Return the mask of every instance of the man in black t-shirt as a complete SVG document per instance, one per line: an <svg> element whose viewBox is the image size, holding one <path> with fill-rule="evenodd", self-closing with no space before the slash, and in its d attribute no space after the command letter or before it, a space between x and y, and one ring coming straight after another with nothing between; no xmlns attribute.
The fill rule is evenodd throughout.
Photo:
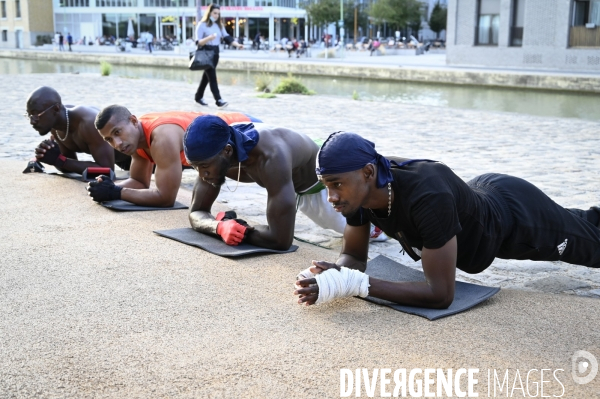
<svg viewBox="0 0 600 399"><path fill-rule="evenodd" d="M456 267L468 273L479 273L488 267L495 258L561 261L600 269L600 208L593 207L586 211L562 208L533 185L519 178L500 174L485 174L466 183L443 164L429 160L386 159L375 151L374 144L353 133L338 132L331 135L323 145L317 157L317 173L327 189L331 205L347 219L342 251L336 263L313 261L313 266L300 274L295 293L300 296L299 303L309 305L347 296L372 296L405 305L434 308L448 308L454 299ZM398 240L406 252L415 260L421 259L426 282L392 282L371 278L363 273L366 267L370 222L380 228L389 236Z"/></svg>

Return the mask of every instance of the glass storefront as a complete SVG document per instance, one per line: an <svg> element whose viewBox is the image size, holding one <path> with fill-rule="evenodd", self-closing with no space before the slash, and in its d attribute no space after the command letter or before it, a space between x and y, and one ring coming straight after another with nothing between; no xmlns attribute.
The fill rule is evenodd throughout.
<svg viewBox="0 0 600 399"><path fill-rule="evenodd" d="M149 32L154 36L156 36L156 15L154 14L139 14L140 33L145 32Z"/></svg>
<svg viewBox="0 0 600 399"><path fill-rule="evenodd" d="M112 37L117 38L117 14L102 14L102 36L108 38Z"/></svg>

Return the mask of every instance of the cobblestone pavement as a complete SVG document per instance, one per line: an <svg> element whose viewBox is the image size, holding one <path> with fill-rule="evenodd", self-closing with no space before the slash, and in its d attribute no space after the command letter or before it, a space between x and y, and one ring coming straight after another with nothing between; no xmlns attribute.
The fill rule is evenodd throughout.
<svg viewBox="0 0 600 399"><path fill-rule="evenodd" d="M324 138L333 131L346 130L358 133L375 142L379 151L384 154L416 158L428 158L444 162L466 181L485 172L505 173L528 179L562 206L587 208L600 202L600 122L571 119L547 118L514 114L361 101L317 95L313 96L279 95L273 99L258 99L252 90L226 85L222 82L221 93L231 103L227 110L244 112L260 118L270 125L283 126L302 132L314 138ZM109 77L87 74L38 74L34 75L13 75L0 81L0 89L6 99L0 115L0 156L27 160L41 139L22 116L27 95L39 85L49 85L57 89L66 104L83 104L101 107L114 103L125 105L135 114L172 110L201 110L193 101L195 83ZM498 260L483 273L477 275L457 274L460 280L497 286L600 297L600 271L558 262L539 262ZM266 191L254 184L241 184L235 195L223 189L218 201L232 208L251 223L265 223ZM340 248L339 234L321 230L302 214L297 214L296 237L336 250ZM402 255L398 243L391 241L371 244L370 257L382 254L418 268L419 264ZM188 190L193 185L194 173L186 170L182 186ZM201 111L217 112L213 105ZM330 261L337 255L332 252Z"/></svg>

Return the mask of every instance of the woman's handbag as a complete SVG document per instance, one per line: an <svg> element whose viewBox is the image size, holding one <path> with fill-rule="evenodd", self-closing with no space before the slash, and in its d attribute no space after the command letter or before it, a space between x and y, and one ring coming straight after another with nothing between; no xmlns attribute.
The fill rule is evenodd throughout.
<svg viewBox="0 0 600 399"><path fill-rule="evenodd" d="M190 52L190 58L189 69L194 71L197 70L204 70L212 68L215 68L215 64L216 48L208 48L205 46L199 48L194 52Z"/></svg>

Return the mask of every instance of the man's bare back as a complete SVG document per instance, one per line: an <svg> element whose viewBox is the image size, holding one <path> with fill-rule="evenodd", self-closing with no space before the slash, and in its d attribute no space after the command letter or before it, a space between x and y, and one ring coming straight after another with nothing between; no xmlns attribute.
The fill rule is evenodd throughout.
<svg viewBox="0 0 600 399"><path fill-rule="evenodd" d="M318 184L315 168L315 162L319 147L312 139L305 135L285 128L247 127L238 130L235 126L228 128L207 116L197 119L207 118L195 129L192 125L184 138L184 147L190 163L199 173L195 184L189 219L193 228L198 231L221 236L228 245L237 245L243 241L258 246L275 249L288 249L293 239L298 193L302 193ZM216 218L210 213L212 206L218 195L226 177L243 182L255 182L267 190L268 198L266 214L268 225L250 226L238 220L222 220L222 215L218 214ZM316 190L320 204L332 209L321 196L320 190ZM235 143L252 143L247 149L234 148ZM217 145L220 149L215 150L216 155L208 155L205 148L212 148ZM307 214L311 219L319 213L314 211L313 215ZM243 129L248 129L248 135L244 134ZM341 217L331 212L336 219ZM320 212L327 218L326 212ZM342 228L346 224L342 221Z"/></svg>

